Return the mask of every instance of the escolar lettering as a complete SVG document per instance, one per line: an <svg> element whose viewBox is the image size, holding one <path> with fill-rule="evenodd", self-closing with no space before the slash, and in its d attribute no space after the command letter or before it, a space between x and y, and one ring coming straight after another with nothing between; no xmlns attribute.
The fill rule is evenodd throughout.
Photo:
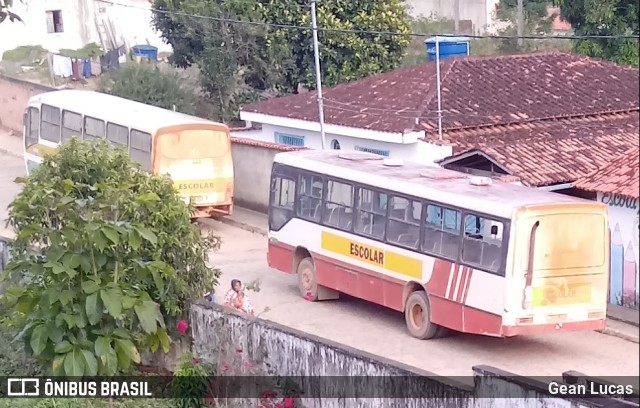
<svg viewBox="0 0 640 408"><path fill-rule="evenodd" d="M187 183L189 184L183 183L178 185L178 189L181 190L202 189L212 189L214 186L214 184L209 182L203 182L199 183Z"/></svg>
<svg viewBox="0 0 640 408"><path fill-rule="evenodd" d="M350 254L363 259L369 261L382 265L384 264L384 253L378 250L353 243L350 243Z"/></svg>

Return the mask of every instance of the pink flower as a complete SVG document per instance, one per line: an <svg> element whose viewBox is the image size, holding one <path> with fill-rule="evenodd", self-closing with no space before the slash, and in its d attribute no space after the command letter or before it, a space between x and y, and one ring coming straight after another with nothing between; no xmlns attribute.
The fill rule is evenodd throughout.
<svg viewBox="0 0 640 408"><path fill-rule="evenodd" d="M243 348L242 347L238 347L236 350L236 352L241 353L243 352Z"/></svg>
<svg viewBox="0 0 640 408"><path fill-rule="evenodd" d="M243 365L244 368L248 369L253 367L253 365L248 361L244 361L242 365Z"/></svg>
<svg viewBox="0 0 640 408"><path fill-rule="evenodd" d="M185 334L188 328L188 324L186 320L180 320L179 322L178 320L176 327L179 332L183 334Z"/></svg>
<svg viewBox="0 0 640 408"><path fill-rule="evenodd" d="M223 366L223 370L224 372L228 372L230 368L229 365L225 364Z"/></svg>
<svg viewBox="0 0 640 408"><path fill-rule="evenodd" d="M193 357L191 360L192 365L197 365L199 361L197 358Z"/></svg>
<svg viewBox="0 0 640 408"><path fill-rule="evenodd" d="M275 391L271 390L267 390L262 392L261 398L269 400L274 398L278 395L277 394Z"/></svg>
<svg viewBox="0 0 640 408"><path fill-rule="evenodd" d="M305 299L309 301L312 301L313 299L313 295L311 291L307 291L305 295Z"/></svg>
<svg viewBox="0 0 640 408"><path fill-rule="evenodd" d="M214 406L215 404L215 400L211 394L207 394L205 397L205 403L210 406Z"/></svg>
<svg viewBox="0 0 640 408"><path fill-rule="evenodd" d="M275 408L284 408L284 404L282 403L276 403L274 407Z"/></svg>
<svg viewBox="0 0 640 408"><path fill-rule="evenodd" d="M294 408L295 406L295 399L292 397L285 397L283 400L283 408Z"/></svg>

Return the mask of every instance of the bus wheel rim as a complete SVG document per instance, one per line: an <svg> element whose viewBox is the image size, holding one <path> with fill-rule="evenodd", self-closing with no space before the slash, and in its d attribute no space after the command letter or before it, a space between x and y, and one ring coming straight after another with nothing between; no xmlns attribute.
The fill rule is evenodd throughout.
<svg viewBox="0 0 640 408"><path fill-rule="evenodd" d="M423 326L424 322L424 312L422 307L418 304L415 304L411 306L410 312L411 322L414 326L414 327L419 328Z"/></svg>
<svg viewBox="0 0 640 408"><path fill-rule="evenodd" d="M306 269L302 271L301 275L302 284L305 290L311 290L313 285L313 278L312 273L313 272L308 269Z"/></svg>

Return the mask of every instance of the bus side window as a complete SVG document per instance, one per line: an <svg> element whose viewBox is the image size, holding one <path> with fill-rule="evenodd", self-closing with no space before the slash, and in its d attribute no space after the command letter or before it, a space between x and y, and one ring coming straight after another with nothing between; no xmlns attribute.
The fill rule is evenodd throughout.
<svg viewBox="0 0 640 408"><path fill-rule="evenodd" d="M323 182L320 177L306 174L302 174L300 177L299 196L298 214L301 218L310 220L316 222L320 222L322 212Z"/></svg>
<svg viewBox="0 0 640 408"><path fill-rule="evenodd" d="M377 191L363 188L359 188L358 193L357 210L356 219L355 232L364 234L381 239L385 236L386 213L387 194Z"/></svg>
<svg viewBox="0 0 640 408"><path fill-rule="evenodd" d="M105 123L101 120L86 116L85 115L84 122L84 139L90 140L99 139L105 139Z"/></svg>
<svg viewBox="0 0 640 408"><path fill-rule="evenodd" d="M116 146L123 146L127 147L128 152L129 140L129 128L109 122L107 125L107 130L106 134L107 138L110 142Z"/></svg>
<svg viewBox="0 0 640 408"><path fill-rule="evenodd" d="M426 222L423 243L422 247L423 251L452 260L457 259L460 246L460 239L461 215L460 211L429 204L426 211Z"/></svg>
<svg viewBox="0 0 640 408"><path fill-rule="evenodd" d="M274 176L272 179L272 184L270 201L271 205L269 216L270 229L277 231L283 227L287 222L293 218L294 212L295 190L295 181L291 179L280 176Z"/></svg>
<svg viewBox="0 0 640 408"><path fill-rule="evenodd" d="M390 202L390 210L387 231L387 241L393 243L403 246L413 248L418 247L420 233L421 211L421 203L413 201L400 197L392 196Z"/></svg>
<svg viewBox="0 0 640 408"><path fill-rule="evenodd" d="M130 139L130 155L133 160L141 164L142 168L147 171L151 171L151 134L132 129Z"/></svg>
<svg viewBox="0 0 640 408"><path fill-rule="evenodd" d="M33 145L38 143L39 132L40 126L40 113L38 108L30 107L27 111L25 121L26 132L25 137L25 147L29 147Z"/></svg>
<svg viewBox="0 0 640 408"><path fill-rule="evenodd" d="M325 201L325 205L322 219L324 224L345 230L350 230L352 225L353 213L353 185L330 180L327 183L327 189Z"/></svg>
<svg viewBox="0 0 640 408"><path fill-rule="evenodd" d="M61 117L59 108L43 104L42 106L41 129L41 133L40 138L47 141L55 143L60 143L61 139Z"/></svg>
<svg viewBox="0 0 640 408"><path fill-rule="evenodd" d="M73 112L64 110L62 113L62 135L61 139L62 143L70 139L74 136L77 136L78 138L82 138L82 117L80 114Z"/></svg>
<svg viewBox="0 0 640 408"><path fill-rule="evenodd" d="M503 223L478 216L470 214L465 214L465 235L463 239L462 260L469 263L491 272L498 273L502 264L502 245Z"/></svg>

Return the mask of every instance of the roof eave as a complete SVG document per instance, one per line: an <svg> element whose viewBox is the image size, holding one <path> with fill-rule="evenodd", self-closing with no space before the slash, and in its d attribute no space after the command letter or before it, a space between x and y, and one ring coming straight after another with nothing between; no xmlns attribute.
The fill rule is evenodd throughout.
<svg viewBox="0 0 640 408"><path fill-rule="evenodd" d="M418 142L419 138L423 136L423 132L419 131L406 130L403 132L388 132L369 129L352 127L325 123L324 128L325 133L335 135L351 137L361 139L375 140L381 142L403 144L413 144ZM256 112L252 112L240 110L240 119L251 122L315 132L320 132L320 126L319 122L277 116Z"/></svg>

